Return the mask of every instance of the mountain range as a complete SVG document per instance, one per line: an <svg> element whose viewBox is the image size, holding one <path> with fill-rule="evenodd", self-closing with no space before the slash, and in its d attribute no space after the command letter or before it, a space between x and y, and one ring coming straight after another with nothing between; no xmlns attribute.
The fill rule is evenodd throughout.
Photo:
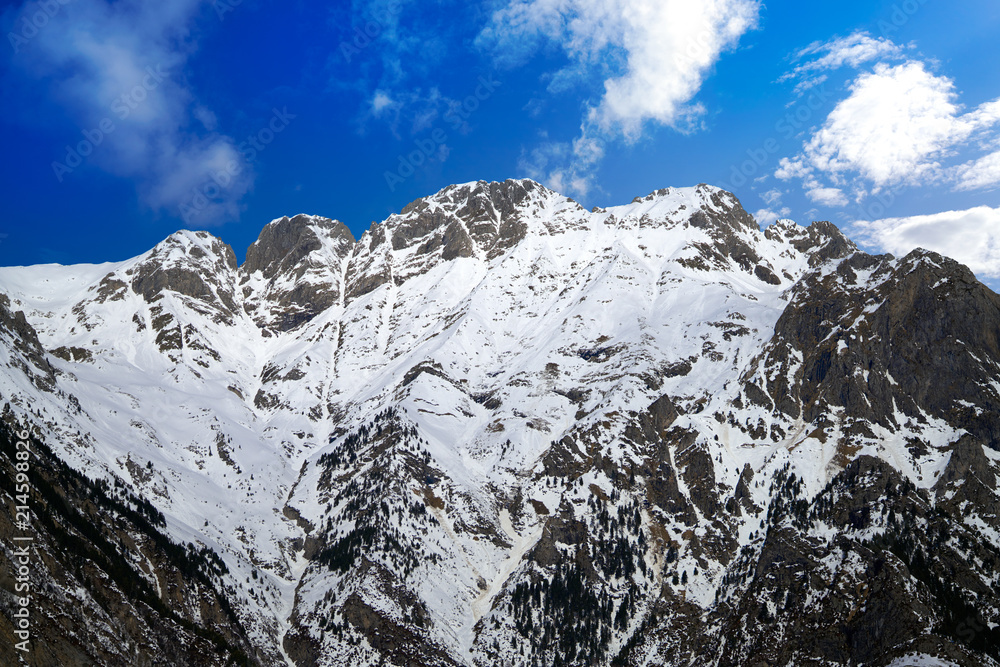
<svg viewBox="0 0 1000 667"><path fill-rule="evenodd" d="M16 650L14 510L0 516L0 662L45 665L576 665L847 666L1000 666L1000 299L962 264L922 249L901 257L866 254L831 223L779 221L763 230L733 194L707 185L660 190L625 205L591 210L528 179L454 185L410 204L356 239L342 222L312 215L285 216L266 225L240 265L231 247L207 232L179 231L140 257L103 265L0 267L0 494L9 508L18 506L16 441L26 432L31 442L32 636L29 654Z"/></svg>

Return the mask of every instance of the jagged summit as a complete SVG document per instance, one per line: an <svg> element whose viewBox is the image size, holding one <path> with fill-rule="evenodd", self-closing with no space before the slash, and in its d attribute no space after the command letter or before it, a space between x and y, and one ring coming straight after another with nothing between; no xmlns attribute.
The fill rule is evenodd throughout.
<svg viewBox="0 0 1000 667"><path fill-rule="evenodd" d="M681 218L686 211L688 216L703 209L724 213L742 209L740 202L734 194L717 187L705 184L690 187L671 187L659 189L645 196L637 196L628 205L609 207L601 210L623 210L630 209L639 215L648 214L652 211L658 211L660 215L670 213Z"/></svg>
<svg viewBox="0 0 1000 667"><path fill-rule="evenodd" d="M237 268L237 260L231 247L220 239L206 232L179 231L163 241L124 270L134 292L143 295L147 301L155 301L163 290L170 290L193 298L210 301L218 296L231 309L234 305L231 281L220 277L233 275Z"/></svg>
<svg viewBox="0 0 1000 667"><path fill-rule="evenodd" d="M249 247L244 264L240 267L242 288L246 310L261 328L287 331L309 321L341 299L346 263L356 246L354 236L342 222L323 217L300 214L290 218L282 217L265 226L256 242Z"/></svg>
<svg viewBox="0 0 1000 667"><path fill-rule="evenodd" d="M489 200L502 208L505 202L510 202L515 205L521 201L527 196L533 193L543 196L553 196L565 199L569 199L549 189L532 179L523 179L507 179L503 181L486 181L482 180L450 185L429 196L418 199L403 209L402 213L406 214L409 207L421 201L430 200L458 205L474 200Z"/></svg>
<svg viewBox="0 0 1000 667"><path fill-rule="evenodd" d="M292 217L282 217L271 222L263 228L257 240L248 248L242 270L248 274L260 271L266 278L270 279L281 273L296 269L304 260L317 261L322 257L311 255L328 247L335 253L344 248L353 246L355 240L349 229L340 221L318 216L299 214Z"/></svg>
<svg viewBox="0 0 1000 667"><path fill-rule="evenodd" d="M645 246L655 237L658 248L687 269L703 271L741 271L772 285L783 285L797 276L785 258L773 258L761 244L768 240L790 245L813 266L856 249L833 225L818 222L806 229L789 222L773 226L762 232L734 195L709 185L657 190L628 204L586 211L576 202L529 179L509 179L502 182L479 181L453 185L411 203L382 222L376 223L357 240L343 223L330 218L303 214L279 218L267 224L247 251L244 263L238 267L231 247L207 232L179 231L142 256L121 264L93 288L97 300L125 298L124 286L152 304L165 290L204 302L217 319L230 319L240 310L247 314L265 334L294 330L333 307L361 297L389 283L400 284L461 258L490 263L501 259L522 243L531 248L553 242L560 246L581 234L578 246L598 255L626 236ZM567 240L543 240L567 235Z"/></svg>
<svg viewBox="0 0 1000 667"><path fill-rule="evenodd" d="M419 199L404 207L400 214L391 216L384 222L386 235L394 251L416 246L416 254L427 254L440 247L443 260L478 255L495 256L519 242L528 231L527 219L529 210L558 202L562 203L570 200L529 179L516 180L509 179L503 182L475 182L450 186L429 197Z"/></svg>
<svg viewBox="0 0 1000 667"><path fill-rule="evenodd" d="M357 263L373 264L373 256L389 251L406 259L402 274L423 270L435 261L475 257L490 259L500 256L531 233L547 235L603 226L658 225L670 228L680 225L704 229L721 247L738 243L732 235L759 232L759 227L733 194L705 184L693 187L661 189L623 205L585 211L578 203L529 179L511 179L501 182L478 181L447 186L435 194L415 200L382 222L374 225L357 241L343 223L326 217L302 214L277 219L267 224L247 251L245 263L239 267L242 283L283 281L287 279L300 280L307 273L337 266L349 255ZM230 267L234 262L230 248L207 232L178 232L155 248L148 260L169 266L177 263L188 248L193 256L221 254ZM818 222L806 230L788 221L787 227L773 226L768 237L795 237L803 251L826 240L844 238L831 224L828 229ZM840 252L843 244L838 242L833 253ZM726 255L733 254L731 248L721 250Z"/></svg>
<svg viewBox="0 0 1000 667"><path fill-rule="evenodd" d="M765 236L770 239L790 243L800 252L809 253L811 257L810 261L812 266L817 266L823 262L832 259L842 257L857 251L857 246L841 232L837 226L827 221L815 221L807 227L803 227L790 220L779 220L764 230Z"/></svg>
<svg viewBox="0 0 1000 667"><path fill-rule="evenodd" d="M216 274L221 272L234 271L238 268L235 254L230 246L219 238L206 231L197 231L181 230L169 236L148 252L125 263L130 276L139 271L143 267L154 267L160 270L169 271L174 269L183 271L197 269Z"/></svg>

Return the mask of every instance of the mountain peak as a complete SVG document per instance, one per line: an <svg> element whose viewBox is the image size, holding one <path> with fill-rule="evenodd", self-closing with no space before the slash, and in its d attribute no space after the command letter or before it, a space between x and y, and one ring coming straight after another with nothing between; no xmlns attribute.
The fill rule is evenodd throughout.
<svg viewBox="0 0 1000 667"><path fill-rule="evenodd" d="M152 249L149 254L148 259L157 261L163 266L179 264L189 264L192 260L197 261L210 257L215 258L221 258L230 268L236 268L236 259L231 247L219 238L206 231L179 230L169 236Z"/></svg>
<svg viewBox="0 0 1000 667"><path fill-rule="evenodd" d="M686 223L705 230L714 235L744 231L759 230L759 226L743 208L737 197L731 193L716 187L704 184L691 187L671 187L657 190L645 196L634 198L629 204L596 209L595 212L608 213L618 220L639 219L669 226Z"/></svg>
<svg viewBox="0 0 1000 667"><path fill-rule="evenodd" d="M339 254L354 244L355 240L349 229L342 222L325 217L299 214L290 218L286 216L272 221L263 228L257 240L247 250L246 259L242 268L245 273L261 272L265 278L271 279L280 274L290 271L305 271L302 262L311 255L326 250Z"/></svg>
<svg viewBox="0 0 1000 667"><path fill-rule="evenodd" d="M266 329L289 330L309 321L335 303L341 294L343 267L355 248L356 242L350 231L342 222L325 217L301 214L274 220L263 228L257 240L248 249L241 271L247 310L258 325Z"/></svg>
<svg viewBox="0 0 1000 667"><path fill-rule="evenodd" d="M807 227L803 227L790 220L778 220L763 231L767 239L789 243L799 251L809 255L809 265L814 267L829 260L842 258L858 251L857 246L841 232L837 226L828 221L815 221Z"/></svg>
<svg viewBox="0 0 1000 667"><path fill-rule="evenodd" d="M477 181L449 186L431 196L415 200L383 223L384 231L394 250L412 249L416 255L440 254L444 260L480 255L495 256L518 243L527 234L527 207L532 204L541 206L547 203L572 201L529 179L509 179L502 182Z"/></svg>
<svg viewBox="0 0 1000 667"><path fill-rule="evenodd" d="M730 196L734 195L720 188L703 183L696 186L688 187L674 187L660 188L645 196L641 197L637 196L630 202L633 204L645 203L664 199L668 199L682 197L700 196L709 198L717 194L722 193Z"/></svg>
<svg viewBox="0 0 1000 667"><path fill-rule="evenodd" d="M126 270L126 275L131 276L132 289L150 302L155 301L163 290L170 290L186 296L211 302L217 296L209 283L227 283L217 277L237 270L237 260L231 247L220 239L205 231L182 230L171 235L152 249L133 266ZM233 308L231 294L223 299L228 307Z"/></svg>
<svg viewBox="0 0 1000 667"><path fill-rule="evenodd" d="M531 193L546 193L558 197L562 197L534 180L528 179L507 179L503 181L488 181L482 180L450 185L427 197L420 198L403 208L401 214L407 214L411 209L423 202L433 201L445 205L460 206L468 202L487 200L500 207L521 202Z"/></svg>

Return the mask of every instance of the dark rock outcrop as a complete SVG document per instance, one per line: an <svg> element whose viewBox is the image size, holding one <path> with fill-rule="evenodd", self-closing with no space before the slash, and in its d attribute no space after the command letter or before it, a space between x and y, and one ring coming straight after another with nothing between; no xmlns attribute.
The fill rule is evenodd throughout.
<svg viewBox="0 0 1000 667"><path fill-rule="evenodd" d="M890 256L872 257L859 252L840 263L836 272L810 276L797 286L757 369L769 369L769 379L762 384L747 373L747 395L757 403L811 423L833 406L843 407L848 419L897 428L896 407L907 417L920 421L926 414L965 429L988 444L1000 442L1000 396L991 383L1000 367L1000 298L974 278L969 270L952 260L924 251L915 251L898 262Z"/></svg>
<svg viewBox="0 0 1000 667"><path fill-rule="evenodd" d="M251 294L246 307L260 325L286 332L308 322L337 302L342 296L341 277L343 273L341 264L353 252L355 241L347 227L341 222L314 216L298 215L291 218L284 217L269 224L263 229L257 241L249 247L241 272L244 286L254 275L264 283L263 294Z"/></svg>

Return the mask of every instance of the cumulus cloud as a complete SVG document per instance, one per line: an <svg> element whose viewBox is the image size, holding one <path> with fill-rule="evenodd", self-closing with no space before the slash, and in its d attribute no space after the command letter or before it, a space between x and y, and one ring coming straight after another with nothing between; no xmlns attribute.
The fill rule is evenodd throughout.
<svg viewBox="0 0 1000 667"><path fill-rule="evenodd" d="M553 44L564 50L571 64L553 76L561 91L571 81L597 79L604 89L599 102L586 106L581 133L573 145L559 149L570 161L549 170L551 186L558 177L580 183L587 183L607 140L620 137L631 143L641 136L644 126L650 122L686 131L692 129L704 109L693 100L708 73L723 52L735 46L742 35L756 26L760 8L758 0L707 0L697 3L686 0L511 0L493 14L491 22L478 37L479 45L493 52L500 62L510 66L520 65L544 45ZM549 160L556 152L550 147L543 150Z"/></svg>
<svg viewBox="0 0 1000 667"><path fill-rule="evenodd" d="M154 209L164 209L176 215L217 172L241 157L232 139L214 132L217 121L212 111L198 104L184 78L183 67L195 48L190 29L203 4L197 0L148 3L135 0L79 0L63 5L27 44L22 44L13 62L26 76L46 81L55 101L67 109L82 131L68 140L67 155L52 163L57 178L64 178L77 162L72 153L89 141L91 147L76 151L90 164L135 182L142 202ZM208 224L235 217L239 201L252 185L251 170L244 168L237 174L227 173L224 186L213 189L216 196L199 207L196 222ZM29 16L38 6L30 1L17 11Z"/></svg>
<svg viewBox="0 0 1000 667"><path fill-rule="evenodd" d="M791 209L787 207L784 207L777 211L767 208L761 209L754 213L753 216L758 223L763 227L772 224L778 220L787 218L791 213Z"/></svg>
<svg viewBox="0 0 1000 667"><path fill-rule="evenodd" d="M853 223L853 233L858 240L899 256L903 255L919 247L934 251L957 260L970 268L981 278L1000 278L1000 208L983 207L902 218L891 218L874 221L860 221Z"/></svg>
<svg viewBox="0 0 1000 667"><path fill-rule="evenodd" d="M818 187L814 187L806 191L808 198L815 203L822 205L839 207L847 205L848 201L842 190L838 188Z"/></svg>
<svg viewBox="0 0 1000 667"><path fill-rule="evenodd" d="M974 190L1000 185L1000 152L982 155L981 145L999 149L994 130L1000 119L1000 99L969 109L961 105L954 81L909 54L913 46L900 46L889 40L860 32L841 38L811 45L793 55L794 68L780 79L798 81L796 92L827 78L827 72L845 67L863 70L849 78L846 97L840 100L819 126L809 130L798 153L781 159L773 176L784 181L800 181L807 196L817 204L835 207L915 186L936 185L956 190Z"/></svg>
<svg viewBox="0 0 1000 667"><path fill-rule="evenodd" d="M954 179L958 190L966 191L997 187L1000 183L1000 150L960 166L954 170Z"/></svg>
<svg viewBox="0 0 1000 667"><path fill-rule="evenodd" d="M758 196L766 205L755 212L753 216L761 226L766 226L771 224L778 220L787 218L791 213L791 209L786 206L782 206L783 192L777 188L773 188L763 192L758 192Z"/></svg>
<svg viewBox="0 0 1000 667"><path fill-rule="evenodd" d="M851 86L851 95L838 104L820 129L805 146L803 163L821 171L836 173L856 171L877 185L908 179L915 180L925 176L938 166L932 159L968 135L972 127L959 119L951 80L929 73L921 63L912 62L893 67L880 63L873 73L861 75Z"/></svg>
<svg viewBox="0 0 1000 667"><path fill-rule="evenodd" d="M859 195L870 185L874 194L889 186L948 181L951 173L945 161L970 140L1000 121L1000 109L994 101L965 114L958 103L953 80L930 72L924 63L912 60L898 65L878 63L871 72L862 73L849 86L850 95L840 102L807 141L798 155L782 161L775 175L780 179L802 178L808 182L825 177L834 188L852 184ZM968 184L978 183L990 169L990 163L969 166Z"/></svg>

